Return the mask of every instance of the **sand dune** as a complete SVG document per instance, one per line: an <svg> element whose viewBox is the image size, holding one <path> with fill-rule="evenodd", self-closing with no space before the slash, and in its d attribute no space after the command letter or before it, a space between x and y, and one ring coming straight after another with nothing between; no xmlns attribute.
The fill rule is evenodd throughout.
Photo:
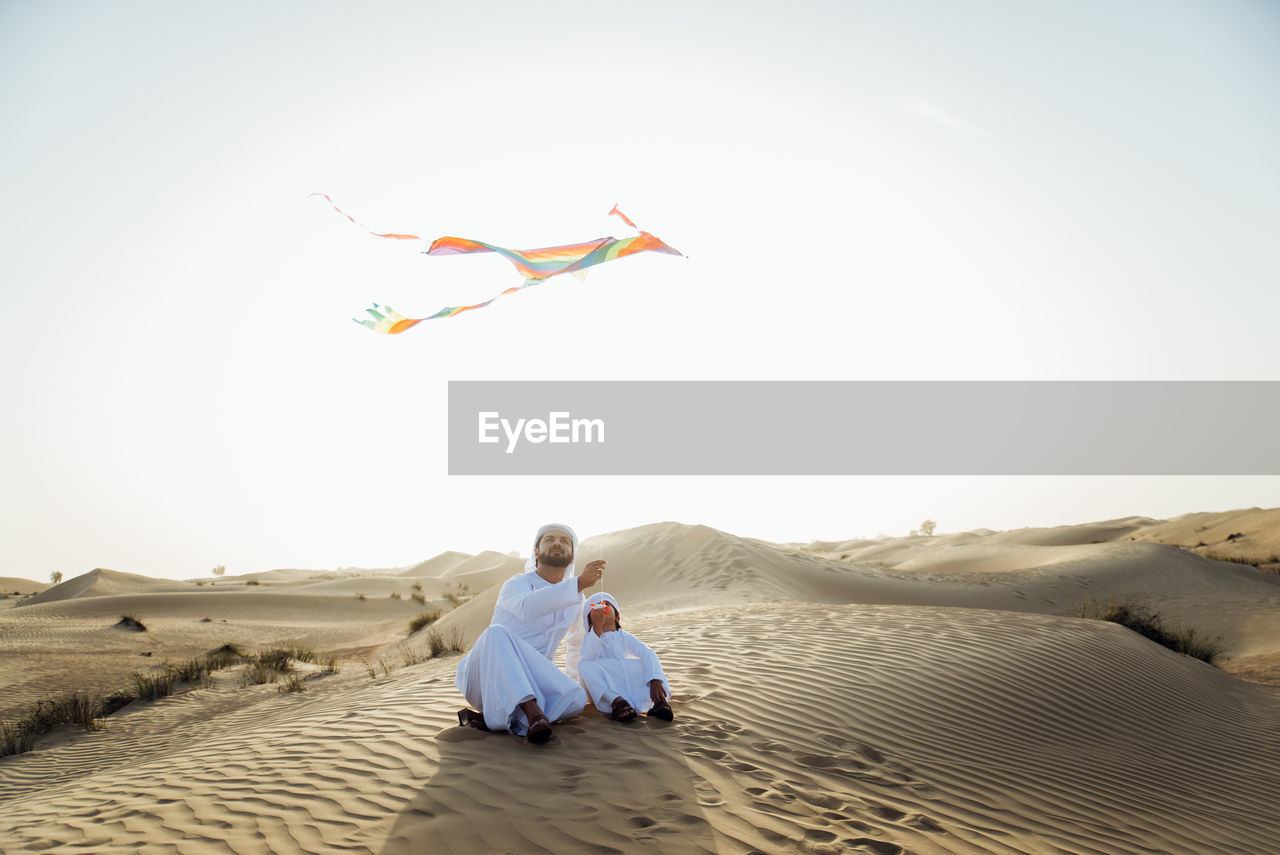
<svg viewBox="0 0 1280 855"><path fill-rule="evenodd" d="M50 587L48 583L41 583L18 577L0 577L0 595L9 595L18 594L27 595L40 592Z"/></svg>
<svg viewBox="0 0 1280 855"><path fill-rule="evenodd" d="M157 579L140 575L99 568L46 589L22 604L26 606L63 600L121 594L183 590L188 586L183 583Z"/></svg>
<svg viewBox="0 0 1280 855"><path fill-rule="evenodd" d="M515 556L446 554L404 571L357 577L278 576L259 585L151 587L100 573L73 594L0 612L0 683L7 699L55 689L53 674L118 673L149 656L175 658L228 641L262 646L301 639L347 656L341 675L312 673L302 694L280 694L274 686L242 687L234 669L180 696L132 704L109 718L105 731L51 733L34 752L0 759L0 840L4 851L473 852L1151 853L1256 853L1280 851L1280 692L1165 649L1117 625L1066 616L1074 606L1095 599L1134 597L1229 644L1227 669L1266 682L1280 659L1280 575L1212 559L1182 536L1227 528L1260 545L1275 533L1266 511L1226 518L1194 515L1168 522L1134 518L1074 527L782 546L701 527L664 523L588 538L578 559L607 558L606 587L619 598L627 625L661 655L675 690L676 721L617 725L592 710L561 726L547 747L456 727L455 655L410 665L403 648L422 652L425 632L405 641L405 624L421 605L373 593L392 586L461 591L459 579L492 579L436 625L473 638L489 621L497 585L524 563ZM149 632L126 632L111 623L126 608L142 613Z"/></svg>

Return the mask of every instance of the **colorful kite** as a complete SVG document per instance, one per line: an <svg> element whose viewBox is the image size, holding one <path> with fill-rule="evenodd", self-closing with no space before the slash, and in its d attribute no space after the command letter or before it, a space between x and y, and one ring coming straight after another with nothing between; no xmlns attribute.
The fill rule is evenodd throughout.
<svg viewBox="0 0 1280 855"><path fill-rule="evenodd" d="M507 258L525 278L523 284L511 287L483 302L471 305L444 308L432 315L420 318L407 318L389 307L376 304L366 311L372 318L357 321L378 333L398 334L426 320L457 315L463 312L484 307L502 297L567 272L584 280L590 267L639 252L650 251L679 255L683 255L653 235L640 229L615 206L608 214L616 215L639 232L637 236L619 239L607 237L577 244L525 250L514 250L475 240L447 236L436 239L424 253L430 255L441 255L495 252ZM339 208L328 195L316 193L311 195L324 197L339 214L377 237L399 240L424 240L419 236L400 233L380 233L370 229Z"/></svg>

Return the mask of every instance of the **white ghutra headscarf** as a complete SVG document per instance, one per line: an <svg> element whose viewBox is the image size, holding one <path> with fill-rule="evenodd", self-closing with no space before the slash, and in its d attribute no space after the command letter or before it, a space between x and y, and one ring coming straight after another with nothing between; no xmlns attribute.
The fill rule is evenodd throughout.
<svg viewBox="0 0 1280 855"><path fill-rule="evenodd" d="M579 541L578 537L572 528L563 524L554 523L542 526L536 534L532 552L525 564L525 573L537 572L537 561L538 545L543 535L552 530L560 530L568 533L571 538L574 556L574 560L567 566L565 578L575 576L575 567Z"/></svg>

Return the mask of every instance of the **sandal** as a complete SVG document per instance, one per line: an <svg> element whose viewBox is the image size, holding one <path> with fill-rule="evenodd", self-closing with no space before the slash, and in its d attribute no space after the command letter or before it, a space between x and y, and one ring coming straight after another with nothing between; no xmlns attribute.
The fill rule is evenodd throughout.
<svg viewBox="0 0 1280 855"><path fill-rule="evenodd" d="M673 711L669 703L664 698L654 703L646 715L653 717L669 722L673 721L674 716Z"/></svg>
<svg viewBox="0 0 1280 855"><path fill-rule="evenodd" d="M550 738L552 734L552 729L551 724L545 715L538 715L530 722L526 735L528 742L535 744L541 744L547 742Z"/></svg>
<svg viewBox="0 0 1280 855"><path fill-rule="evenodd" d="M468 708L464 708L458 711L457 715L460 726L468 726L482 731L489 732L489 728L485 723L483 715Z"/></svg>
<svg viewBox="0 0 1280 855"><path fill-rule="evenodd" d="M637 714L635 710L626 700L621 697L617 697L613 702L611 716L615 721L622 722L629 722L636 718Z"/></svg>

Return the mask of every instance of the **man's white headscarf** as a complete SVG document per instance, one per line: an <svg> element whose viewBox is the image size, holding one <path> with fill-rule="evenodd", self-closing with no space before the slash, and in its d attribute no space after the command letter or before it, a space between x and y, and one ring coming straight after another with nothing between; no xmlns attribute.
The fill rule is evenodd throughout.
<svg viewBox="0 0 1280 855"><path fill-rule="evenodd" d="M569 564L566 569L565 578L574 576L579 540L573 529L566 525L557 523L542 526L536 534L532 552L525 565L525 573L537 572L537 563L538 545L543 535L552 530L560 530L565 532L571 537L574 556L574 561Z"/></svg>

